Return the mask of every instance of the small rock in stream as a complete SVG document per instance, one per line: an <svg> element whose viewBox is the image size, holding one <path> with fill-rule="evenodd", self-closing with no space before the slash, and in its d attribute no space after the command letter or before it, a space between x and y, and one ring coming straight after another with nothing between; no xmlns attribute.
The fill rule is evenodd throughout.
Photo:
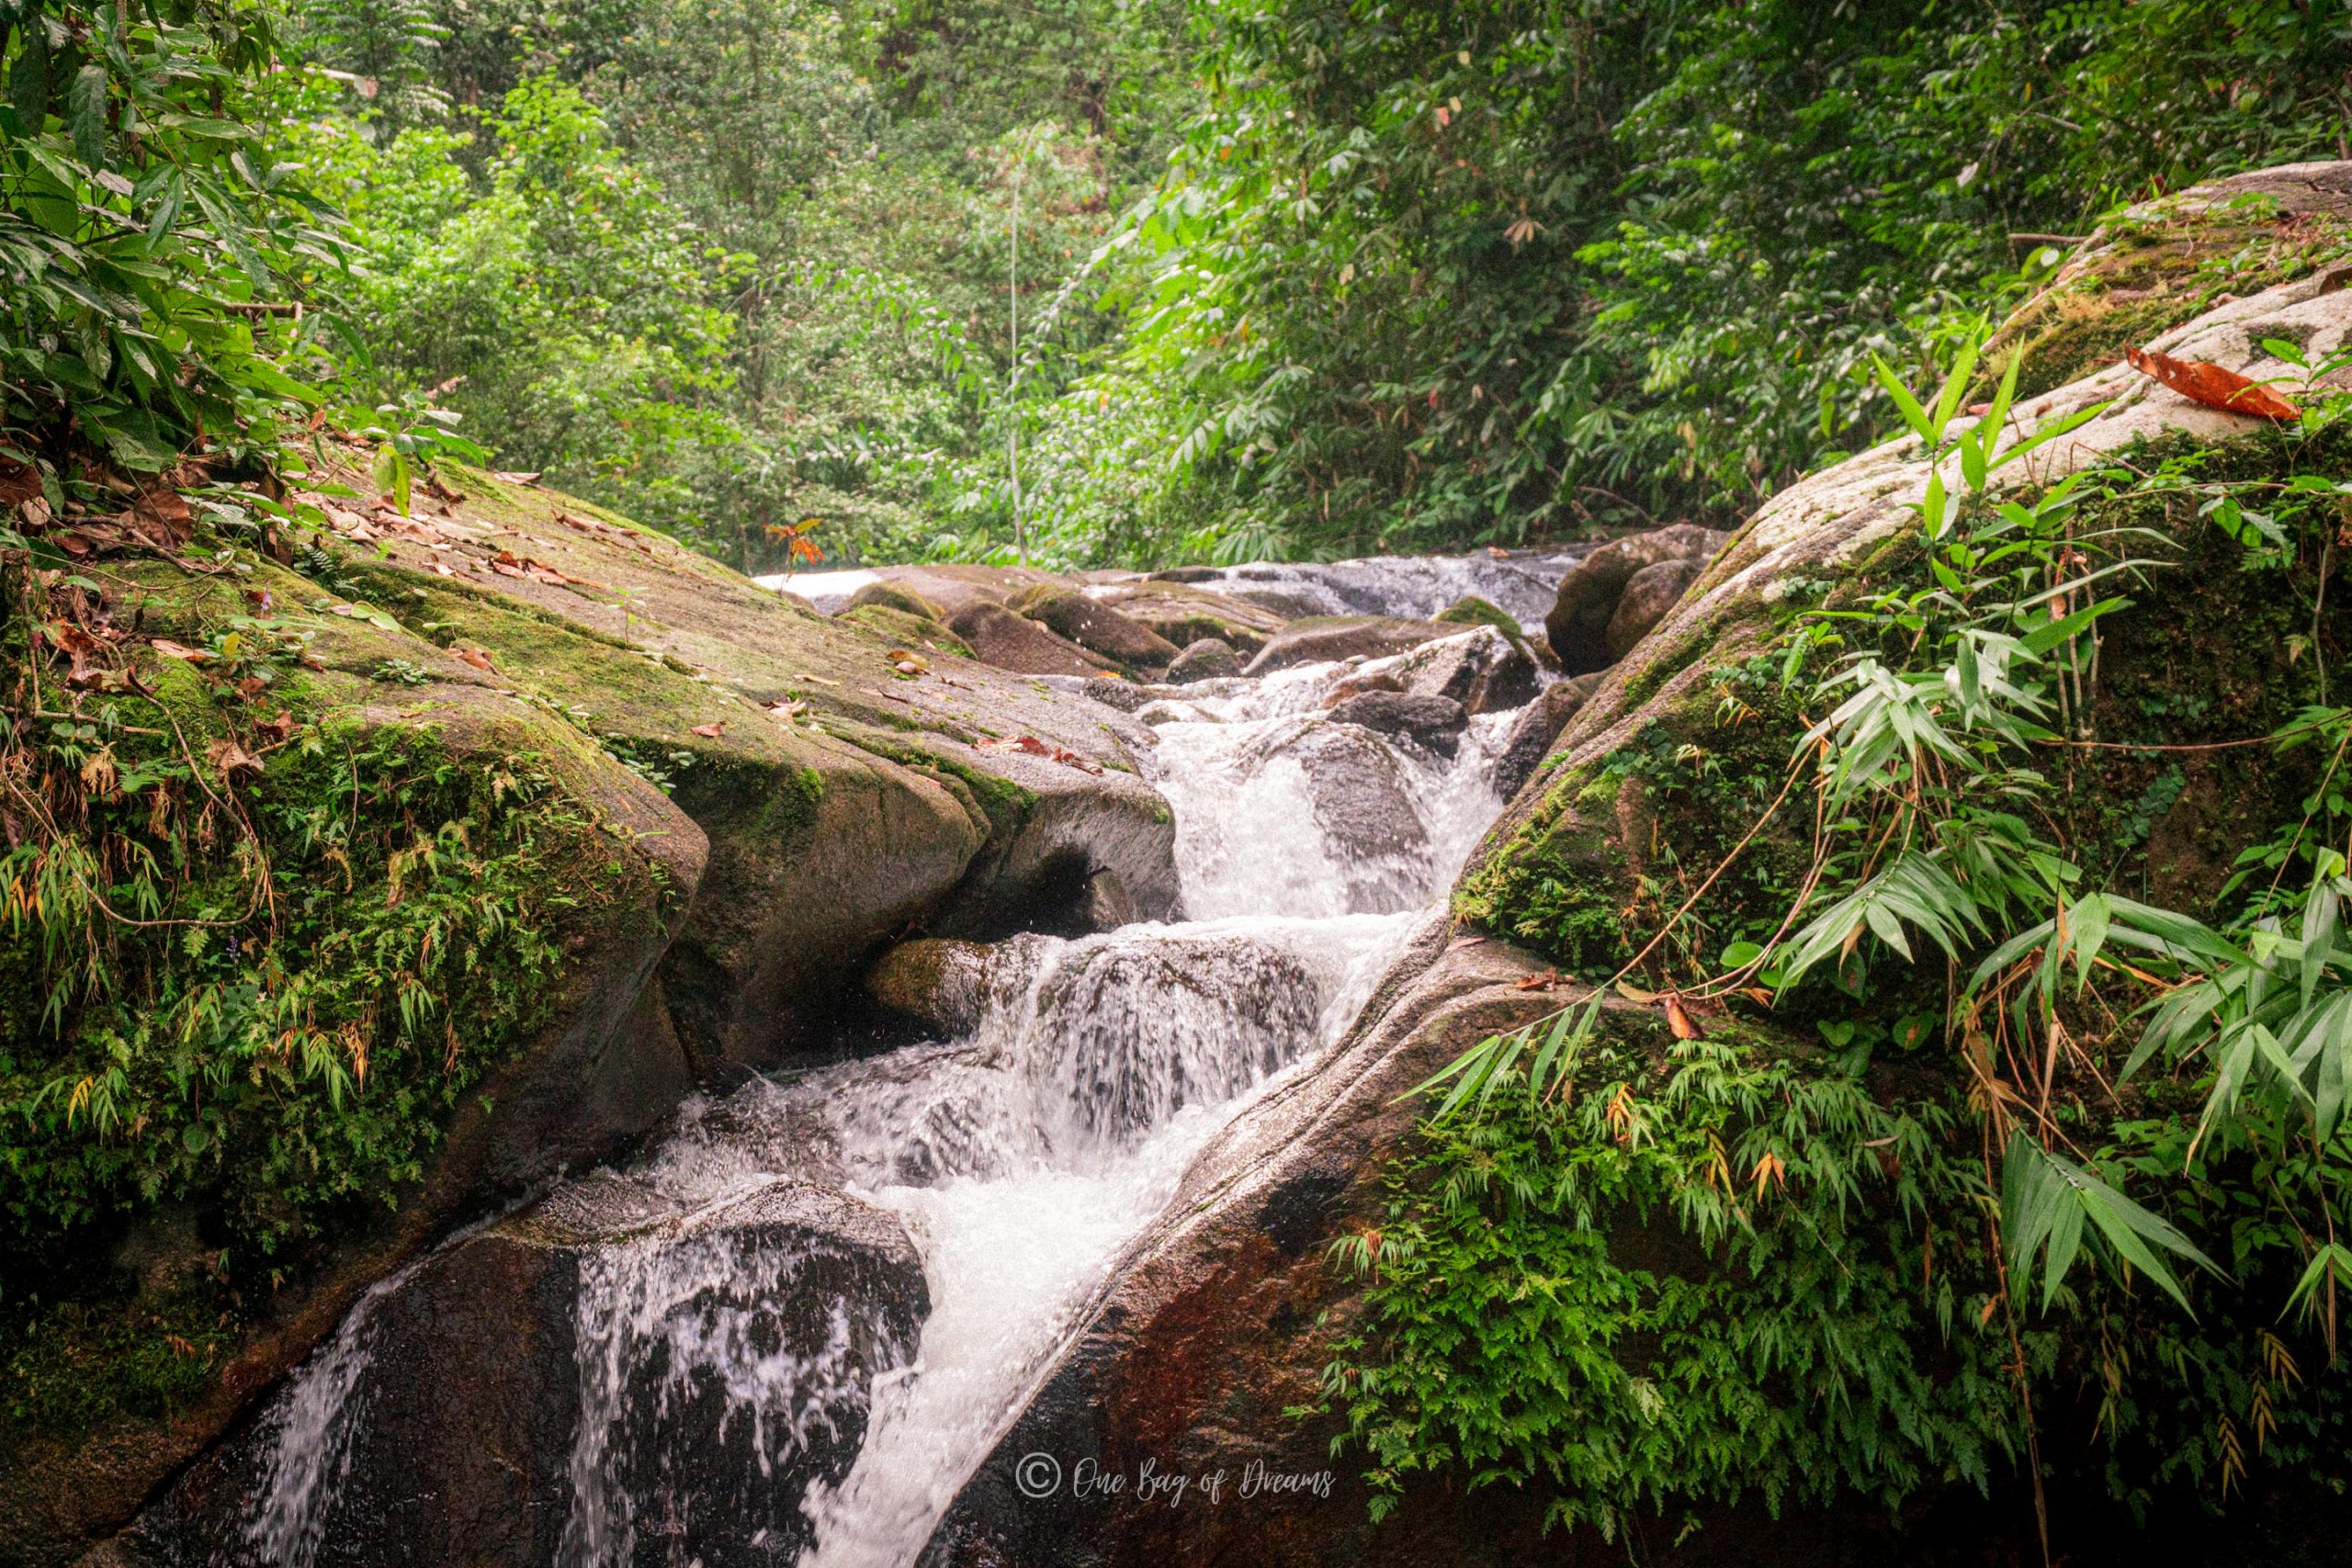
<svg viewBox="0 0 2352 1568"><path fill-rule="evenodd" d="M1202 680L1239 675L1242 671L1241 661L1235 649L1222 638L1211 637L1195 640L1186 647L1169 666L1164 679L1170 684L1184 684Z"/></svg>
<svg viewBox="0 0 2352 1568"><path fill-rule="evenodd" d="M1468 716L1461 704L1448 697L1401 692L1369 691L1344 699L1329 710L1329 717L1335 722L1356 725L1377 732L1408 738L1443 756L1453 756Z"/></svg>

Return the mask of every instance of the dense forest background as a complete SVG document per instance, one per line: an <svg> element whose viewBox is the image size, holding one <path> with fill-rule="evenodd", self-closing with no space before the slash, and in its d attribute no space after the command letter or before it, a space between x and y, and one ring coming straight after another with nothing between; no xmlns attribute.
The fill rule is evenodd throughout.
<svg viewBox="0 0 2352 1568"><path fill-rule="evenodd" d="M1707 4L1561 0L1422 6L1303 0L1060 0L838 6L798 0L337 0L295 10L285 156L350 220L351 266L306 280L349 330L345 368L376 402L432 388L515 468L538 468L757 567L781 556L765 525L814 519L834 557L988 556L1014 545L1013 447L1028 547L1051 563L1087 565L1515 543L1596 525L1734 516L1792 474L1872 440L1892 414L1860 369L1870 351L1915 362L2057 261L2044 236L2083 232L2104 208L2221 171L2343 150L2352 23L2329 4Z"/></svg>
<svg viewBox="0 0 2352 1568"><path fill-rule="evenodd" d="M226 331L215 367L266 363L326 393L345 419L430 447L452 413L500 462L600 498L754 570L779 566L801 529L835 561L948 557L1095 566L1513 544L1605 525L1734 518L1789 477L1877 437L1894 415L1862 368L1871 352L1917 367L2055 266L2063 243L2116 204L2235 168L2345 152L2352 13L2332 0L1970 0L1925 6L1869 0L1488 0L1424 6L1351 0L330 0L277 10L254 0L181 0L144 14L6 0L12 146L47 128L60 160L17 159L20 177L74 186L74 158L100 175L75 197L149 245L184 234L210 283L255 304L197 313ZM109 332L106 280L45 311L29 285L62 270L32 208L18 203L5 351L63 405L137 372ZM211 102L133 130L141 35ZM170 445L129 388L129 454ZM173 186L156 158L209 177Z"/></svg>

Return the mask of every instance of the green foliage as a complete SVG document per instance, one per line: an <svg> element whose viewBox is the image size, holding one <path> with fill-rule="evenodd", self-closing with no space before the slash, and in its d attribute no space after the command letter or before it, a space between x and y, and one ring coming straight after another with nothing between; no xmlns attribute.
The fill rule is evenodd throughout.
<svg viewBox="0 0 2352 1568"><path fill-rule="evenodd" d="M640 855L620 852L536 756L458 756L428 730L341 718L308 671L314 621L259 591L199 615L192 645L158 641L136 678L87 661L118 593L143 615L171 604L119 580L41 578L12 536L0 565L9 612L0 626L12 725L0 765L0 1323L26 1420L69 1427L116 1409L152 1415L203 1382L254 1288L314 1263L322 1247L391 1207L422 1176L462 1097L544 1024L554 1003L577 917L650 875ZM160 1214L182 1216L203 1268L132 1301L110 1280L107 1252ZM388 660L379 675L405 682L414 671Z"/></svg>
<svg viewBox="0 0 2352 1568"><path fill-rule="evenodd" d="M1211 101L1126 234L1140 272L1118 288L1127 332L1103 370L1074 385L1046 422L1083 547L1177 554L1430 547L1697 514L1733 518L1790 478L1887 432L1895 412L1868 372L1873 353L1923 362L1982 310L2044 276L2063 250L2031 236L2079 233L2113 204L2251 164L2336 153L2340 73L2352 55L2352 28L2338 10L2218 0L1917 8L1892 4L1598 4L1591 0L1491 0L1470 7L1400 9L1370 0L1228 0L1204 9Z"/></svg>
<svg viewBox="0 0 2352 1568"><path fill-rule="evenodd" d="M1620 1023L1593 1033L1559 1076L1556 1099L1511 1095L1476 1122L1445 1122L1394 1175L1390 1218L1377 1234L1343 1238L1335 1250L1367 1284L1365 1329L1341 1344L1325 1382L1366 1452L1381 1512L1415 1471L1449 1468L1476 1484L1545 1482L1555 1521L1593 1524L1613 1539L1633 1517L1758 1495L1774 1511L1851 1493L1893 1506L1933 1481L1984 1482L2022 1449L2004 1332L1984 1315L1994 1288L1977 1214L1983 1178L1953 1147L1951 1116L1934 1103L1892 1101L1743 1034L1645 1048ZM2029 1352L2045 1367L2055 1347L2037 1338Z"/></svg>
<svg viewBox="0 0 2352 1568"><path fill-rule="evenodd" d="M288 269L336 265L334 240L251 121L275 43L269 11L255 4L99 6L71 0L10 0L0 7L0 444L38 445L72 433L129 469L162 469L201 434L232 446L288 400L310 398L275 362L291 334L273 334Z"/></svg>
<svg viewBox="0 0 2352 1568"><path fill-rule="evenodd" d="M311 1235L338 1205L390 1202L400 1183L415 1179L456 1097L541 1020L561 951L548 937L569 898L542 881L565 836L584 827L526 760L492 778L458 767L421 734L308 733L243 801L253 832L204 853L205 818L179 821L169 793L198 782L185 760L149 754L123 731L159 716L129 699L95 725L53 724L40 749L53 778L116 771L111 794L77 803L92 820L76 838L24 844L0 863L10 893L8 1051L0 1069L0 1114L12 1123L0 1202L17 1238L54 1236L164 1201L217 1204L226 1236L264 1255Z"/></svg>

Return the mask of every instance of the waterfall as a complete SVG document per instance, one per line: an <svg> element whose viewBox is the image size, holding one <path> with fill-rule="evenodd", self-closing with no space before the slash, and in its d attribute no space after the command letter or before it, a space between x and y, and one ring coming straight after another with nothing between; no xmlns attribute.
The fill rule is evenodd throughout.
<svg viewBox="0 0 2352 1568"><path fill-rule="evenodd" d="M797 1562L804 1568L904 1568L1029 1395L1126 1247L1160 1213L1200 1149L1257 1098L1340 1037L1498 808L1492 770L1512 715L1479 716L1442 751L1323 716L1343 683L1380 673L1358 661L1173 690L1140 712L1158 742L1139 761L1173 809L1184 919L1073 939L1020 935L991 950L979 1020L970 1032L690 1102L668 1139L631 1167L564 1187L507 1243L559 1252L571 1313L550 1334L561 1385L540 1400L571 1427L532 1496L550 1499L528 1537L557 1568ZM370 1291L257 1425L243 1533L228 1548L164 1561L301 1568L388 1561L348 1472L380 1404L382 1309L429 1258ZM1495 576L1483 567L1466 576L1431 568L1400 590L1426 597ZM429 1303L400 1321L431 1325Z"/></svg>

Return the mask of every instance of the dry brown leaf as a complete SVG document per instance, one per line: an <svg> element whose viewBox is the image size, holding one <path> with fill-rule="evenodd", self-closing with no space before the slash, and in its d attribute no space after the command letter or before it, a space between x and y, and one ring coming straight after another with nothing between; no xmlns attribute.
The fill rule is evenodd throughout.
<svg viewBox="0 0 2352 1568"><path fill-rule="evenodd" d="M1049 759L1059 763L1093 774L1100 774L1103 771L1100 764L1083 755L1029 735L1008 738L987 738L977 742L977 750L1015 750Z"/></svg>
<svg viewBox="0 0 2352 1568"><path fill-rule="evenodd" d="M482 649L459 646L454 647L449 650L454 657L469 665L486 672L495 672L491 655Z"/></svg>
<svg viewBox="0 0 2352 1568"><path fill-rule="evenodd" d="M1556 968L1523 976L1515 983L1515 988L1521 991L1551 990L1562 983L1562 977Z"/></svg>
<svg viewBox="0 0 2352 1568"><path fill-rule="evenodd" d="M19 464L10 459L0 458L0 507L12 506L43 495L39 469L28 464Z"/></svg>
<svg viewBox="0 0 2352 1568"><path fill-rule="evenodd" d="M235 775L241 773L259 773L262 769L261 760L232 740L220 739L210 742L207 748L207 754L225 785L233 783Z"/></svg>
<svg viewBox="0 0 2352 1568"><path fill-rule="evenodd" d="M714 739L722 739L728 721L722 720L692 728L692 734Z"/></svg>
<svg viewBox="0 0 2352 1568"><path fill-rule="evenodd" d="M189 661L200 661L215 657L208 650L191 648L164 638L153 638L151 644L155 652L164 657Z"/></svg>
<svg viewBox="0 0 2352 1568"><path fill-rule="evenodd" d="M172 488L158 486L144 492L117 520L119 525L152 547L167 549L185 544L194 531L194 519L184 499Z"/></svg>
<svg viewBox="0 0 2352 1568"><path fill-rule="evenodd" d="M1666 1010L1670 1031L1676 1039L1685 1041L1706 1039L1704 1032L1684 1007L1679 996L1670 992L1665 998Z"/></svg>
<svg viewBox="0 0 2352 1568"><path fill-rule="evenodd" d="M2199 404L2229 412L2279 421L2297 421L2302 412L2297 405L2245 376L2211 362L2179 360L2161 353L2135 346L2127 350L2127 362L2165 387Z"/></svg>
<svg viewBox="0 0 2352 1568"><path fill-rule="evenodd" d="M513 484L525 485L535 485L541 476L539 471L492 470L492 477L502 481Z"/></svg>

